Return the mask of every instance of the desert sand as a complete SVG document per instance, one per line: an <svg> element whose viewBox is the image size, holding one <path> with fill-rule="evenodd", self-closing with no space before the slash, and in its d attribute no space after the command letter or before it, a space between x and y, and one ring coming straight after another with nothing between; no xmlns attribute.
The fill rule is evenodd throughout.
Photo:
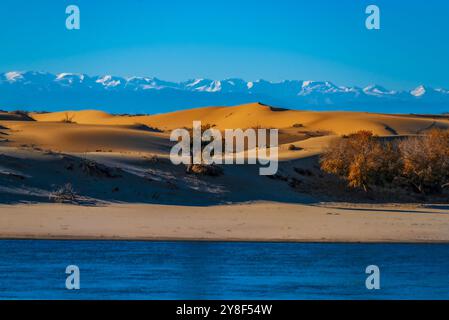
<svg viewBox="0 0 449 320"><path fill-rule="evenodd" d="M417 203L406 196L400 199L387 193L374 197L349 191L341 184L321 174L318 165L318 157L327 146L343 135L362 130L370 130L382 137L396 137L416 135L432 128L449 128L449 118L443 116L393 115L353 112L318 112L285 110L256 103L232 107L208 107L157 115L112 115L96 110L25 114L0 112L0 238L157 239L237 240L248 241L327 241L350 242L449 242L449 208L444 201L436 206L426 200ZM175 166L167 159L172 145L169 139L170 129L190 127L195 119L219 129L250 128L278 128L280 132L280 162L278 176L270 178L258 175L258 165L226 165L222 176L212 177L187 174L184 166ZM77 205L54 203L53 193L67 183L71 184L78 197Z"/></svg>
<svg viewBox="0 0 449 320"><path fill-rule="evenodd" d="M67 115L79 124L124 125L131 125L142 124L164 130L170 130L176 128L191 127L193 121L200 121L204 124L214 125L219 129L249 128L254 127L286 129L302 126L296 131L321 131L340 135L353 133L360 130L369 130L378 135L407 134L415 134L433 127L449 128L448 118L443 118L408 115L396 115L378 114L363 112L320 112L289 110L281 109L255 103L231 107L205 107L157 115L141 116L116 116L97 111L70 111L41 114L30 114L36 121L54 121L59 122L64 119Z"/></svg>

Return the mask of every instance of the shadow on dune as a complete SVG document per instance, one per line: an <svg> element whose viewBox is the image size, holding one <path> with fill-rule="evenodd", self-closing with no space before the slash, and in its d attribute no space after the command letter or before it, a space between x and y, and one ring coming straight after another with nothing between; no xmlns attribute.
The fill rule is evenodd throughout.
<svg viewBox="0 0 449 320"><path fill-rule="evenodd" d="M259 176L259 165L223 165L223 176L213 177L186 173L186 167L182 165L173 165L168 159L153 157L125 157L106 153L63 154L24 149L18 152L0 154L0 204L47 203L61 202L87 206L99 206L115 203L151 204L185 206L208 206L267 201L280 203L317 205L324 202L380 205L390 203L447 203L447 199L440 200L408 197L402 197L387 191L379 194L367 193L347 188L343 181L330 177L323 176L318 167L318 157L314 156L291 161L281 162L278 173L273 177ZM59 191L69 184L77 198L67 200ZM407 210L393 209L390 212L407 212ZM448 208L440 205L435 205L437 209ZM366 211L377 211L371 208ZM430 213L424 210L420 213ZM382 208L382 212L389 211Z"/></svg>
<svg viewBox="0 0 449 320"><path fill-rule="evenodd" d="M26 156L13 154L9 155L0 154L0 204L68 202L83 205L101 205L109 203L137 203L188 206L207 206L260 201L268 201L288 203L315 203L312 197L295 192L286 184L280 181L274 181L258 174L259 167L255 165L241 165L223 166L224 174L216 178L186 173L185 165L174 166L168 159L128 158L113 157L100 154L73 155L41 152L26 150ZM68 183L76 194L76 201L55 201L54 194Z"/></svg>

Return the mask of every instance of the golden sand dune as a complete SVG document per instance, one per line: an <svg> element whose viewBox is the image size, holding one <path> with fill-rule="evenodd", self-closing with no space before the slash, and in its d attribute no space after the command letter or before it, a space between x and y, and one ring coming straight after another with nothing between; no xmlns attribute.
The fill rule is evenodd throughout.
<svg viewBox="0 0 449 320"><path fill-rule="evenodd" d="M5 123L9 130L10 145L14 146L31 145L39 146L40 148L66 152L87 152L104 151L135 152L168 153L171 144L167 137L159 133L149 132L145 130L141 130L126 126L94 125L75 124L56 122L16 122L10 121Z"/></svg>
<svg viewBox="0 0 449 320"><path fill-rule="evenodd" d="M282 110L255 103L232 107L208 107L157 115L140 116L114 115L95 110L29 114L0 112L0 238L84 238L241 240L324 241L448 242L449 217L446 204L436 209L406 204L397 204L387 208L387 202L406 202L408 198L397 200L394 194L381 193L375 203L361 195L348 192L342 185L320 174L317 155L338 136L362 130L371 130L376 134L386 136L418 134L432 128L449 128L448 118L434 116L392 115L352 112L322 112ZM259 166L228 165L220 177L197 176L187 172L184 165L173 165L166 157L173 143L169 141L169 129L191 127L194 120L223 129L259 127L280 129L279 176L269 178L259 175ZM78 195L89 207L49 204L52 195L69 182ZM350 199L350 204L321 205L330 199ZM158 132L152 128L158 128L166 132Z"/></svg>
<svg viewBox="0 0 449 320"><path fill-rule="evenodd" d="M80 124L115 125L131 125L142 124L164 130L186 127L192 127L192 121L200 121L204 124L214 125L219 129L227 129L255 127L284 129L293 127L305 131L321 131L339 135L347 134L362 130L369 130L378 135L399 135L416 134L433 127L449 128L449 120L444 118L435 118L412 115L391 115L360 112L322 112L287 110L275 108L257 103L230 107L209 107L186 110L157 115L137 116L110 115L106 113L97 111L74 111L38 114L32 114L32 117L38 121L46 121L61 122L67 117Z"/></svg>
<svg viewBox="0 0 449 320"><path fill-rule="evenodd" d="M70 120L77 123L82 124L106 124L107 119L117 118L105 112L93 110L84 110L82 111L69 111L46 113L32 113L31 115L36 121L47 122L62 122L66 120Z"/></svg>
<svg viewBox="0 0 449 320"><path fill-rule="evenodd" d="M369 130L378 135L384 136L417 134L434 127L449 128L449 119L442 117L437 117L410 115L392 115L357 112L322 112L287 110L276 108L256 103L230 107L207 107L156 115L133 116L129 115L112 115L105 112L92 110L45 113L31 113L30 115L35 121L11 121L24 119L22 114L2 113L1 124L11 129L8 136L9 146L36 145L42 148L68 152L90 152L103 151L126 152L147 152L167 155L172 144L168 138L170 130L175 128L192 127L192 121L200 121L204 124L214 125L218 129L227 129L259 127L279 129L280 159L292 159L318 154L337 136L356 132L360 130ZM292 144L298 149L289 150ZM166 130L158 133L157 130Z"/></svg>

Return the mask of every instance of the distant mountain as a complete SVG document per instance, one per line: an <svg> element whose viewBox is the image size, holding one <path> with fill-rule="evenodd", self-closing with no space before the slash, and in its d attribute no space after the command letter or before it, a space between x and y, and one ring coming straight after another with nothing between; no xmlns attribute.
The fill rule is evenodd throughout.
<svg viewBox="0 0 449 320"><path fill-rule="evenodd" d="M182 82L171 82L152 77L134 77L126 78L109 75L97 76L69 73L54 74L43 72L12 72L0 73L0 108L9 109L57 111L67 109L100 109L115 113L159 113L188 108L213 105L233 105L259 101L264 103L286 108L324 110L343 110L396 113L443 113L449 111L449 91L441 88L431 88L423 85L409 91L391 91L379 85L371 85L364 88L342 86L338 86L328 81L304 81L300 80L286 81L276 83L262 80L248 82L238 78L221 80L195 79Z"/></svg>

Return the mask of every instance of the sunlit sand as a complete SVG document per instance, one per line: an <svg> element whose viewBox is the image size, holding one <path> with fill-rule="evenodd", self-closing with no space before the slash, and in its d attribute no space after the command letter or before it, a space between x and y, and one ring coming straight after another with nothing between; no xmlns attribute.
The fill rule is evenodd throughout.
<svg viewBox="0 0 449 320"><path fill-rule="evenodd" d="M0 112L0 238L52 238L173 239L273 241L410 242L449 242L449 215L444 202L435 205L413 200L382 197L371 199L357 193L344 193L329 184L319 173L318 157L329 144L345 135L361 130L368 130L385 138L417 135L433 128L449 129L448 117L409 115L394 115L352 112L320 112L285 110L256 103L232 107L208 107L157 115L113 115L98 111L72 111L49 113L16 114ZM242 128L279 128L279 175L271 178L259 176L257 165L226 165L222 176L212 177L187 174L184 165L176 166L169 161L170 148L174 144L169 139L171 129L192 127L192 121L200 121L219 130ZM77 204L53 203L52 193L69 182L78 196Z"/></svg>

